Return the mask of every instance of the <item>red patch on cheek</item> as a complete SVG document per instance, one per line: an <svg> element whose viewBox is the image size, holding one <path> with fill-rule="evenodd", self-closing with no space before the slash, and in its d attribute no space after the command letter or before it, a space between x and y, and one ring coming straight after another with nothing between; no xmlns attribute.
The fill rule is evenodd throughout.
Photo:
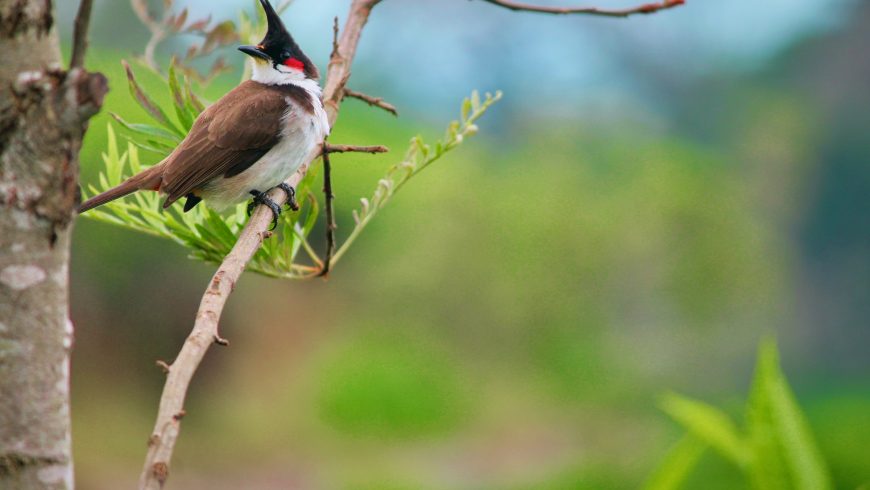
<svg viewBox="0 0 870 490"><path fill-rule="evenodd" d="M283 64L288 67L291 68L299 70L303 70L304 68L304 63L297 59L292 57L285 60Z"/></svg>

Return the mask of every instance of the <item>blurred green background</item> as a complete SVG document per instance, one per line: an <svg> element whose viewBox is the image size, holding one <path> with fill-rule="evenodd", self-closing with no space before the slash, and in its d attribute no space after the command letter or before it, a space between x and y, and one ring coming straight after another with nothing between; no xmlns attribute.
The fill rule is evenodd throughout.
<svg viewBox="0 0 870 490"><path fill-rule="evenodd" d="M345 155L333 158L340 233L351 229L350 213L416 134L437 137L470 89L505 89L505 99L482 119L480 134L412 181L378 217L327 281L286 282L245 275L226 308L220 329L232 346L212 349L194 380L169 482L172 489L524 489L639 488L683 431L657 409L658 396L672 389L708 401L741 419L759 338L770 332L778 337L785 369L839 489L870 483L870 166L870 3L832 2L838 14L818 24L769 13L763 26L740 22L754 13L751 1L728 7L707 1L628 22L515 15L472 2L385 2L366 33L350 86L396 101L403 117L396 119L351 100L344 104L332 142L389 145L395 152L387 156ZM74 448L80 489L131 488L138 477L164 377L153 361L173 358L191 327L199 299L215 267L185 259L185 250L173 244L80 218L73 246L72 311L77 333L73 369ZM146 36L126 2L98 2L88 67L108 75L113 89L88 133L82 156L82 181L91 182L99 168L110 110L136 122L146 118L128 94L120 60L141 52ZM329 17L346 12L346 2L297 1L285 19L322 67L329 48ZM685 488L741 488L746 484L737 470L708 451ZM237 67L202 91L212 101L236 84L242 56L224 53ZM74 2L60 2L60 24L67 35ZM156 77L139 70L142 83L167 100ZM214 2L216 17L232 17L236 2ZM602 35L590 47L574 44L582 32ZM187 2L201 15L212 11L206 2ZM184 51L183 39L162 54ZM698 27L715 18L709 33Z"/></svg>

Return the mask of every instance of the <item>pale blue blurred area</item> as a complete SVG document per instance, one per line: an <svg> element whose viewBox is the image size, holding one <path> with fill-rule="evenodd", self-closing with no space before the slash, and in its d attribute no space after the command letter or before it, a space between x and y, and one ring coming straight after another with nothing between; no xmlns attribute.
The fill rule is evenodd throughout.
<svg viewBox="0 0 870 490"><path fill-rule="evenodd" d="M790 0L691 1L664 14L618 19L514 13L476 0L386 0L377 7L366 30L354 65L354 87L390 96L408 110L439 120L452 113L457 102L473 88L490 91L500 89L510 94L506 106L515 110L561 111L572 115L580 106L606 109L615 105L642 113L656 109L654 95L646 92L646 69L669 73L671 78L688 80L715 72L745 71L758 67L796 38L835 27L847 17L855 0L802 1ZM297 0L282 17L301 45L323 69L331 46L332 17L346 15L348 0ZM116 32L110 19L129 7L125 1L112 2L97 2L94 36L98 42L116 42L121 35L120 46L140 47L145 30ZM253 9L253 2L234 0L177 0L176 9L190 7L193 19L210 13L215 20L236 18L241 8ZM71 17L76 3L71 0L59 4L63 27L71 24L62 17ZM634 4L624 1L602 0L597 6L616 8ZM540 1L541 5L572 5L577 3ZM240 54L225 52L229 59L241 61Z"/></svg>

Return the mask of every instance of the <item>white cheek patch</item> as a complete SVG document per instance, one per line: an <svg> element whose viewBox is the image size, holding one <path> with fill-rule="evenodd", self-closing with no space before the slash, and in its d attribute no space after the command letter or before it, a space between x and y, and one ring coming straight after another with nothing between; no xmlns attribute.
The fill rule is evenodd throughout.
<svg viewBox="0 0 870 490"><path fill-rule="evenodd" d="M292 68L282 64L277 64L279 65L275 65L275 67L279 72L287 74L303 74L303 70L301 69L296 68Z"/></svg>
<svg viewBox="0 0 870 490"><path fill-rule="evenodd" d="M269 85L280 85L299 82L306 80L305 74L300 70L293 69L282 65L274 65L271 63L256 63L253 65L252 80Z"/></svg>

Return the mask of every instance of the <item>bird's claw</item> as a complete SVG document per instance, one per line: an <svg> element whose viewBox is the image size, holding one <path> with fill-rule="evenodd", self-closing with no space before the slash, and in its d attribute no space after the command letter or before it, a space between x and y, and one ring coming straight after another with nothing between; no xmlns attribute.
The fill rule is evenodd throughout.
<svg viewBox="0 0 870 490"><path fill-rule="evenodd" d="M295 198L296 193L294 188L282 181L277 187L283 190L286 194L288 198L287 205L291 210L295 211L299 211L299 206Z"/></svg>
<svg viewBox="0 0 870 490"><path fill-rule="evenodd" d="M263 204L269 207L273 214L272 225L270 230L274 230L276 228L281 211L281 207L274 201L268 197L266 192L261 192L257 190L251 190L250 193L254 197L247 207L247 213L249 217L256 206L260 204Z"/></svg>

